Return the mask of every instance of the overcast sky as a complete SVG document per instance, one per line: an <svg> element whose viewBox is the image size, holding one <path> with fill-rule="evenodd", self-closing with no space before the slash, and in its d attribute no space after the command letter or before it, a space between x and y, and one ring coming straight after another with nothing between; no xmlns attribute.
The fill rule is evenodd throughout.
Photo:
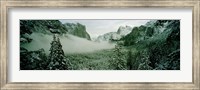
<svg viewBox="0 0 200 90"><path fill-rule="evenodd" d="M67 19L69 20L65 19L67 20L59 20L63 23L78 23L82 24L86 26L86 30L90 35L92 38L96 37L100 35L102 35L109 32L116 32L120 26L127 26L125 25L133 27L142 25L146 24L146 22L150 21L148 20L79 20L81 19L77 20L71 20Z"/></svg>

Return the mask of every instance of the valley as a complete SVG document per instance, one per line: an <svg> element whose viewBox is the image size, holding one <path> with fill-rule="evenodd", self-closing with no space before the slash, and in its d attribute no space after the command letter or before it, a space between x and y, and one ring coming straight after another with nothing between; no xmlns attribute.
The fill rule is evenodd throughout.
<svg viewBox="0 0 200 90"><path fill-rule="evenodd" d="M180 20L155 20L149 21L143 25L131 27L132 26L120 26L116 31L108 32L108 31L102 34L95 38L91 37L87 30L87 26L83 25L80 23L62 23L58 20L21 20L20 23L20 69L23 70L180 70Z"/></svg>

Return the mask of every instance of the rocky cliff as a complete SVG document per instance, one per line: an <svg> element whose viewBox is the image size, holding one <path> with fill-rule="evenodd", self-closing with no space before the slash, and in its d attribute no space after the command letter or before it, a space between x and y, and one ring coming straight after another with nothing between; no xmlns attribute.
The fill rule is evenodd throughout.
<svg viewBox="0 0 200 90"><path fill-rule="evenodd" d="M85 26L79 23L73 24L75 23L66 23L64 24L68 31L68 33L82 38L87 38L85 39L91 40L90 35L87 33L86 28Z"/></svg>

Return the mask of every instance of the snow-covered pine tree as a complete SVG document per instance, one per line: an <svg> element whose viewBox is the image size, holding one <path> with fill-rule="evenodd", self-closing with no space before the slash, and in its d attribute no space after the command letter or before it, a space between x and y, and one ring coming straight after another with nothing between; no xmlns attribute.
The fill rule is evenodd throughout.
<svg viewBox="0 0 200 90"><path fill-rule="evenodd" d="M149 59L149 56L146 50L140 52L141 58L140 63L138 67L138 70L152 70L153 69L149 64L151 63Z"/></svg>
<svg viewBox="0 0 200 90"><path fill-rule="evenodd" d="M125 55L122 51L122 47L118 45L116 45L114 51L114 57L111 61L110 59L110 67L115 70L122 70L126 69L126 62Z"/></svg>
<svg viewBox="0 0 200 90"><path fill-rule="evenodd" d="M68 69L66 60L64 55L64 51L62 50L62 46L60 42L60 40L58 37L57 40L55 34L53 37L53 41L51 42L50 53L48 57L48 59L50 62L48 66L49 69L52 70L64 70Z"/></svg>

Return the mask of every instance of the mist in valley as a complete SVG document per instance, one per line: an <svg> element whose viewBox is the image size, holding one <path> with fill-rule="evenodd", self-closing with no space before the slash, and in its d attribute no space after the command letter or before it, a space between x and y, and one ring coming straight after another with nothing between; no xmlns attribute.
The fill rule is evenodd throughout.
<svg viewBox="0 0 200 90"><path fill-rule="evenodd" d="M100 50L106 49L110 49L114 48L115 44L113 42L112 44L107 42L96 42L92 41L82 38L68 34L64 34L61 36L62 35L57 36L59 35L55 35L60 38L60 41L62 45L62 48L65 54L83 53L89 53ZM51 43L53 39L53 35L44 34L40 33L32 33L30 36L30 38L33 38L32 42L21 45L23 47L30 51L34 51L42 48L45 50L46 54L48 54L50 53L49 49L50 51L50 45L51 47L50 43Z"/></svg>

